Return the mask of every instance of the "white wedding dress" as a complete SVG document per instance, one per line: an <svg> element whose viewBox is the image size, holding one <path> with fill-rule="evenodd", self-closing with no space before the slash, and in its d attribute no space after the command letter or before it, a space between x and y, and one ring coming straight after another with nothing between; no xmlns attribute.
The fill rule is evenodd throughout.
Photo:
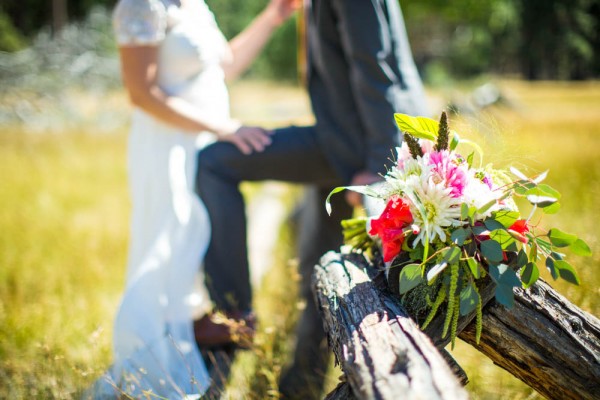
<svg viewBox="0 0 600 400"><path fill-rule="evenodd" d="M209 303L199 277L201 263L209 242L210 224L206 210L194 191L198 150L215 140L208 132L191 135L158 120L140 109L134 109L129 141L128 164L132 203L131 239L125 290L114 326L114 363L109 372L98 381L92 392L92 398L114 397L116 393L125 393L137 399L150 391L159 398L178 399L200 397L211 383L194 339L192 320L207 311ZM119 0L113 15L118 46L157 45L158 49L157 73L159 87L169 95L180 97L195 106L199 112L214 118L229 119L229 99L220 62L228 55L226 41L217 26L213 15L202 0L188 0L182 7L177 0Z"/></svg>

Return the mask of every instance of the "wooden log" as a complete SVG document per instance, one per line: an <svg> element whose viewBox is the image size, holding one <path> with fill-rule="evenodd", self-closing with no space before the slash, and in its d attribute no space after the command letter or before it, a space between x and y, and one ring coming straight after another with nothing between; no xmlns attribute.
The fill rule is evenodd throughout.
<svg viewBox="0 0 600 400"><path fill-rule="evenodd" d="M514 288L515 307L508 309L494 301L494 284L488 281L480 291L485 307L483 311L483 330L479 346L475 344L475 325L472 314L460 318L458 331L459 337L475 347L497 364L546 397L552 399L600 399L600 320L575 306L544 282L540 280L528 290ZM444 317L436 317L426 331L438 348L443 348L448 342L449 338L441 338L441 324ZM380 275L373 277L372 282L378 289L386 303L398 303L394 295L385 295L386 280ZM370 264L365 260L357 259L358 268L367 268Z"/></svg>
<svg viewBox="0 0 600 400"><path fill-rule="evenodd" d="M342 255L331 252L325 255L315 269L313 280L313 289L328 335L330 346L333 350L357 399L397 399L400 393L406 399L467 399L467 394L429 338L422 332L395 299L376 289L368 273L369 269L365 269L366 260L362 256L354 254Z"/></svg>
<svg viewBox="0 0 600 400"><path fill-rule="evenodd" d="M528 290L515 288L515 306L510 310L493 301L483 310L483 330L479 346L475 344L475 324L471 324L459 334L460 338L471 344L497 364L549 399L600 399L600 321L595 317L579 309L544 282L539 281Z"/></svg>

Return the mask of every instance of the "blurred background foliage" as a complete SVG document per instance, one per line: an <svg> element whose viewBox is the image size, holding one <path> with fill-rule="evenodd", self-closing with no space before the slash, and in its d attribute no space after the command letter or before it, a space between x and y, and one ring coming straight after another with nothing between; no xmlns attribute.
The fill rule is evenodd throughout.
<svg viewBox="0 0 600 400"><path fill-rule="evenodd" d="M599 77L600 70L600 0L455 0L450 2L439 0L402 0L402 5L415 58L422 73L428 83L437 83L449 78L462 78L484 73L493 73L517 75L529 79L562 79L577 80ZM0 6L0 51L15 52L36 44L38 35L62 37L61 31L69 22L82 23L96 7L112 8L117 0L4 0ZM296 30L293 21L279 31L270 43L264 54L250 73L259 78L295 79L296 75ZM221 28L227 37L231 37L241 30L264 5L267 0L205 0L215 13ZM97 42L97 51L112 50L110 41Z"/></svg>

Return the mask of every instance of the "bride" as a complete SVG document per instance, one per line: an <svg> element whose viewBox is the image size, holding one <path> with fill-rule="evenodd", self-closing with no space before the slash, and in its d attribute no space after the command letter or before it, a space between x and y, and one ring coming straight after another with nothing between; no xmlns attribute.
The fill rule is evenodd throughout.
<svg viewBox="0 0 600 400"><path fill-rule="evenodd" d="M138 397L148 393L170 399L197 398L209 387L210 380L195 341L193 320L208 312L210 305L208 298L196 292L194 286L210 237L209 216L193 190L198 151L215 140L229 141L246 154L264 149L270 142L269 133L260 128L244 126L230 117L228 94L225 81L236 77L247 68L268 40L272 32L298 8L296 0L272 0L245 30L228 43L219 30L213 15L203 0L120 0L114 10L113 21L121 61L123 81L134 108L128 148L128 165L132 204L131 238L125 289L114 327L114 365L94 390L93 396L123 394Z"/></svg>

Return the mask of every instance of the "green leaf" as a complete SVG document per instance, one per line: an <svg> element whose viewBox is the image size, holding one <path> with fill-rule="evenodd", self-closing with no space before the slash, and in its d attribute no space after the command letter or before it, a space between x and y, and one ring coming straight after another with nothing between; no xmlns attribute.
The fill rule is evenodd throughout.
<svg viewBox="0 0 600 400"><path fill-rule="evenodd" d="M503 228L504 229L497 229L493 231L490 232L490 239L495 241L499 243L501 246L503 250L507 250L509 246L515 242L515 240L510 233Z"/></svg>
<svg viewBox="0 0 600 400"><path fill-rule="evenodd" d="M571 283L576 285L580 285L580 281L578 276L573 266L567 262L563 260L558 260L553 263L558 271L559 276L563 279Z"/></svg>
<svg viewBox="0 0 600 400"><path fill-rule="evenodd" d="M516 167L512 167L512 165L509 169L511 172L521 180L524 181L529 181L527 177L519 170Z"/></svg>
<svg viewBox="0 0 600 400"><path fill-rule="evenodd" d="M521 282L518 277L515 271L506 264L490 264L489 269L491 278L498 284L508 285L512 287L517 287L521 286Z"/></svg>
<svg viewBox="0 0 600 400"><path fill-rule="evenodd" d="M515 271L505 264L493 265L493 264L489 266L490 275L497 285L496 287L495 296L497 301L510 309L514 304L514 300L513 287L520 287L521 283Z"/></svg>
<svg viewBox="0 0 600 400"><path fill-rule="evenodd" d="M545 171L534 178L533 181L537 184L538 184L545 180L547 176L549 171L547 170Z"/></svg>
<svg viewBox="0 0 600 400"><path fill-rule="evenodd" d="M526 197L529 202L533 205L539 206L539 207L543 208L551 206L553 204L559 200L555 198L547 196L531 195L527 195Z"/></svg>
<svg viewBox="0 0 600 400"><path fill-rule="evenodd" d="M467 164L469 168L471 168L473 163L474 154L476 153L472 152L467 156Z"/></svg>
<svg viewBox="0 0 600 400"><path fill-rule="evenodd" d="M561 206L560 202L556 202L548 206L542 208L543 212L546 214L555 214L560 210Z"/></svg>
<svg viewBox="0 0 600 400"><path fill-rule="evenodd" d="M449 264L454 264L458 263L460 259L461 251L459 247L453 246L442 252L443 258Z"/></svg>
<svg viewBox="0 0 600 400"><path fill-rule="evenodd" d="M419 285L422 281L421 270L421 265L416 263L407 265L401 270L399 278L399 293L403 294L414 288Z"/></svg>
<svg viewBox="0 0 600 400"><path fill-rule="evenodd" d="M400 130L420 139L425 139L435 141L438 135L439 123L432 119L424 117L415 117L399 113L395 113L394 116L396 122Z"/></svg>
<svg viewBox="0 0 600 400"><path fill-rule="evenodd" d="M479 208L476 212L478 213L476 214L483 214L496 204L497 204L497 200L495 199L493 199Z"/></svg>
<svg viewBox="0 0 600 400"><path fill-rule="evenodd" d="M510 309L514 306L514 298L513 287L506 285L497 285L495 291L495 297L496 301L501 304Z"/></svg>
<svg viewBox="0 0 600 400"><path fill-rule="evenodd" d="M342 187L337 187L332 190L327 197L325 205L328 215L331 215L332 209L330 199L333 195L340 192L344 190L350 190L354 191L358 193L377 198L381 197L380 194L369 186L344 186Z"/></svg>
<svg viewBox="0 0 600 400"><path fill-rule="evenodd" d="M435 278L438 275L442 272L447 268L449 264L445 261L444 261L433 266L427 273L426 278L428 283L431 283Z"/></svg>
<svg viewBox="0 0 600 400"><path fill-rule="evenodd" d="M459 136L456 132L452 131L452 138L449 147L450 151L454 151L460 142L461 141Z"/></svg>
<svg viewBox="0 0 600 400"><path fill-rule="evenodd" d="M487 218L484 222L484 224L488 230L492 231L495 230L501 229L505 229L504 225L492 218Z"/></svg>
<svg viewBox="0 0 600 400"><path fill-rule="evenodd" d="M467 238L470 236L472 230L463 228L458 228L452 232L451 238L451 242L457 245L458 246L462 246Z"/></svg>
<svg viewBox="0 0 600 400"><path fill-rule="evenodd" d="M526 253L522 248L518 253L517 258L517 268L519 268L519 269L525 266L529 261L529 260Z"/></svg>
<svg viewBox="0 0 600 400"><path fill-rule="evenodd" d="M466 260L468 266L471 271L472 274L475 279L479 279L481 276L479 263L472 257L471 257Z"/></svg>
<svg viewBox="0 0 600 400"><path fill-rule="evenodd" d="M462 203L461 206L461 220L467 220L469 217L469 207L466 203Z"/></svg>
<svg viewBox="0 0 600 400"><path fill-rule="evenodd" d="M577 241L577 236L572 234L567 233L555 228L553 228L548 232L548 236L551 244L556 247L566 247L571 245Z"/></svg>
<svg viewBox="0 0 600 400"><path fill-rule="evenodd" d="M491 262L495 262L497 263L503 261L503 253L501 245L497 242L493 240L487 240L480 243L480 249L482 254Z"/></svg>
<svg viewBox="0 0 600 400"><path fill-rule="evenodd" d="M526 191L525 195L530 203L538 206L543 208L548 207L557 202L561 197L560 193L548 185L544 184L540 184Z"/></svg>
<svg viewBox="0 0 600 400"><path fill-rule="evenodd" d="M553 258L549 256L548 258L547 256L545 263L546 267L550 273L554 280L558 279L559 275L556 267L555 266L555 262Z"/></svg>
<svg viewBox="0 0 600 400"><path fill-rule="evenodd" d="M592 255L592 252L589 246L581 239L577 239L574 243L569 246L569 247L573 253L577 255L582 256L588 257Z"/></svg>
<svg viewBox="0 0 600 400"><path fill-rule="evenodd" d="M531 189L536 187L535 183L532 182L528 180L520 180L516 182L515 182L513 187L514 187L515 192L519 195L523 196Z"/></svg>
<svg viewBox="0 0 600 400"><path fill-rule="evenodd" d="M538 251L538 246L537 241L536 241L532 243L531 246L529 253L529 260L533 261L534 263L537 259Z"/></svg>
<svg viewBox="0 0 600 400"><path fill-rule="evenodd" d="M561 198L561 194L557 190L546 184L540 184L527 191L526 195L533 195L546 196L554 198L558 200Z"/></svg>
<svg viewBox="0 0 600 400"><path fill-rule="evenodd" d="M521 279L525 288L527 289L536 282L539 277L539 270L536 264L532 262L528 262L521 272Z"/></svg>
<svg viewBox="0 0 600 400"><path fill-rule="evenodd" d="M494 213L494 219L504 226L504 227L508 229L510 227L520 218L520 214L518 212L514 211L509 211L501 210L503 211L498 211Z"/></svg>
<svg viewBox="0 0 600 400"><path fill-rule="evenodd" d="M460 291L460 315L466 315L473 311L477 306L479 302L479 297L475 288L472 282Z"/></svg>

